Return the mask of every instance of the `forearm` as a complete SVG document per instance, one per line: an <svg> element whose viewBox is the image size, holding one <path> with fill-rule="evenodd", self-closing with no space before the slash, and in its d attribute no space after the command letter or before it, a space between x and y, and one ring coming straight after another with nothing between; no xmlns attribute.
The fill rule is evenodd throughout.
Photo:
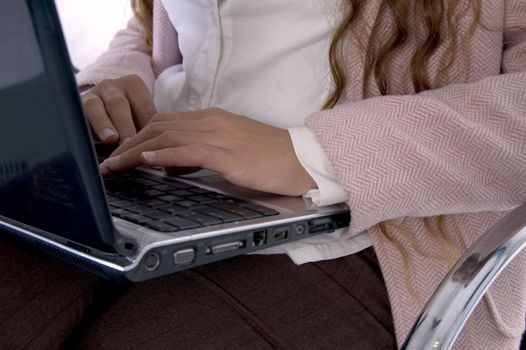
<svg viewBox="0 0 526 350"><path fill-rule="evenodd" d="M332 110L319 112L309 118L308 123L323 146L347 195L353 215L352 231L357 233L384 220L407 216L420 217L465 212L500 211L512 208L526 199L526 73L514 73L485 79L477 83L452 86L411 96L387 96L346 104Z"/></svg>

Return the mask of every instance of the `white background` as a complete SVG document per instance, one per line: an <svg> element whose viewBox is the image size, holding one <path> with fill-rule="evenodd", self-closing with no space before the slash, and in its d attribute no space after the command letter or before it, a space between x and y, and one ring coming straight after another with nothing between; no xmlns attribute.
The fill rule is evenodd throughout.
<svg viewBox="0 0 526 350"><path fill-rule="evenodd" d="M55 0L59 13L70 55L74 65L79 69L94 61L107 47L116 31L124 28L128 19L131 17L132 13L128 0Z"/></svg>

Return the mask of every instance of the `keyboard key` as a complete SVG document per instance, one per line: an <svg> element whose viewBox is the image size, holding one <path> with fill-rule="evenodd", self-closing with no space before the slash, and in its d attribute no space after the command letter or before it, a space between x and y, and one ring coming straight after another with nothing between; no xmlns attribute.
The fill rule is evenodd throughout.
<svg viewBox="0 0 526 350"><path fill-rule="evenodd" d="M184 199L178 196L172 195L165 195L157 198L158 199L167 202L174 202L183 200Z"/></svg>
<svg viewBox="0 0 526 350"><path fill-rule="evenodd" d="M137 214L127 214L122 216L123 219L130 221L137 224L144 224L153 220Z"/></svg>
<svg viewBox="0 0 526 350"><path fill-rule="evenodd" d="M142 205L135 205L133 206L127 207L126 210L138 214L143 214L145 213L153 210L152 208Z"/></svg>
<svg viewBox="0 0 526 350"><path fill-rule="evenodd" d="M180 182L175 180L169 179L164 179L164 183L169 185L175 188L176 189L187 189L193 187L193 186Z"/></svg>
<svg viewBox="0 0 526 350"><path fill-rule="evenodd" d="M165 194L166 193L156 189L151 189L143 192L145 196L150 197L156 197L161 196Z"/></svg>
<svg viewBox="0 0 526 350"><path fill-rule="evenodd" d="M167 220L164 221L164 222L178 227L179 229L184 230L194 228L201 227L202 225L192 221L182 218L177 217Z"/></svg>
<svg viewBox="0 0 526 350"><path fill-rule="evenodd" d="M248 202L248 201L232 197L228 197L223 199L224 202L237 205L251 204L253 203Z"/></svg>
<svg viewBox="0 0 526 350"><path fill-rule="evenodd" d="M231 198L231 197L218 193L211 193L207 194L208 197L216 199L220 199L220 200L222 199Z"/></svg>
<svg viewBox="0 0 526 350"><path fill-rule="evenodd" d="M180 196L182 197L194 195L195 193L190 192L186 190L180 190L182 189L178 190L170 191L170 193L176 196Z"/></svg>
<svg viewBox="0 0 526 350"><path fill-rule="evenodd" d="M197 222L204 226L208 226L213 225L220 224L223 222L222 221L214 217L195 212L184 212L186 213L182 213L178 214L178 216L183 218Z"/></svg>
<svg viewBox="0 0 526 350"><path fill-rule="evenodd" d="M188 191L190 191L196 194L214 194L214 192L203 188L193 187L194 188L189 188Z"/></svg>
<svg viewBox="0 0 526 350"><path fill-rule="evenodd" d="M242 217L234 214L230 213L211 207L206 207L206 208L195 211L208 215L213 216L227 223L229 222L233 222L242 220Z"/></svg>
<svg viewBox="0 0 526 350"><path fill-rule="evenodd" d="M140 201L140 204L145 205L149 207L155 208L160 206L164 206L168 203L166 202L161 200L155 199L147 199L149 200Z"/></svg>
<svg viewBox="0 0 526 350"><path fill-rule="evenodd" d="M169 219L174 217L174 214L166 212L160 211L153 211L151 212L145 213L144 216L148 217L155 220L162 220Z"/></svg>
<svg viewBox="0 0 526 350"><path fill-rule="evenodd" d="M120 209L113 209L112 208L111 213L113 216L122 217L126 215L128 215L132 213L127 211L128 210Z"/></svg>
<svg viewBox="0 0 526 350"><path fill-rule="evenodd" d="M177 214L183 212L185 212L189 209L185 208L184 208L174 204L170 204L172 205L161 206L156 208L157 209L172 214Z"/></svg>
<svg viewBox="0 0 526 350"><path fill-rule="evenodd" d="M204 204L209 203L217 202L217 200L206 196L200 195L194 195L192 196L186 197L186 199L194 201L200 203Z"/></svg>
<svg viewBox="0 0 526 350"><path fill-rule="evenodd" d="M181 201L176 201L177 205L190 209L195 209L204 207L203 206L203 205L197 202L196 202L189 200L183 200Z"/></svg>
<svg viewBox="0 0 526 350"><path fill-rule="evenodd" d="M174 232L179 231L179 228L175 227L175 226L164 223L165 222L151 221L153 222L146 223L145 226L159 232Z"/></svg>
<svg viewBox="0 0 526 350"><path fill-rule="evenodd" d="M152 188L160 191L169 191L174 190L174 187L169 185L156 185L158 186L155 186Z"/></svg>
<svg viewBox="0 0 526 350"><path fill-rule="evenodd" d="M254 219L259 218L263 216L261 213L254 211L228 203L224 203L218 202L220 203L216 203L208 204L218 209L224 210L231 213L239 215L245 219L247 220L250 219Z"/></svg>
<svg viewBox="0 0 526 350"><path fill-rule="evenodd" d="M251 210L256 211L266 216L278 215L280 213L270 208L269 208L255 204L249 203L241 203L240 206L247 209Z"/></svg>

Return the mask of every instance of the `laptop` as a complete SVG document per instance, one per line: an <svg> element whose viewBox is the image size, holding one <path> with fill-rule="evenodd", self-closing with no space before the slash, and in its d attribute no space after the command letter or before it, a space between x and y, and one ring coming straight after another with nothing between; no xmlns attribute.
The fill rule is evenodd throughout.
<svg viewBox="0 0 526 350"><path fill-rule="evenodd" d="M274 195L236 186L211 172L187 177L173 177L152 168L141 168L103 180L97 167L105 147L97 155L83 111L54 2L50 0L2 0L0 15L0 213L0 234L11 234L66 262L114 280L138 282L312 236L330 232L349 225L350 215L348 207L344 204L318 208L309 199Z"/></svg>

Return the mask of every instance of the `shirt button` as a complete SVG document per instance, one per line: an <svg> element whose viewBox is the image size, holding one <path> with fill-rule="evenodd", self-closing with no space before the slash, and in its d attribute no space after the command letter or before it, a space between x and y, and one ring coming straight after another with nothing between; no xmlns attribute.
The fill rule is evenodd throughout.
<svg viewBox="0 0 526 350"><path fill-rule="evenodd" d="M199 103L199 98L195 95L191 95L189 98L189 104L193 107L197 107L197 106Z"/></svg>

